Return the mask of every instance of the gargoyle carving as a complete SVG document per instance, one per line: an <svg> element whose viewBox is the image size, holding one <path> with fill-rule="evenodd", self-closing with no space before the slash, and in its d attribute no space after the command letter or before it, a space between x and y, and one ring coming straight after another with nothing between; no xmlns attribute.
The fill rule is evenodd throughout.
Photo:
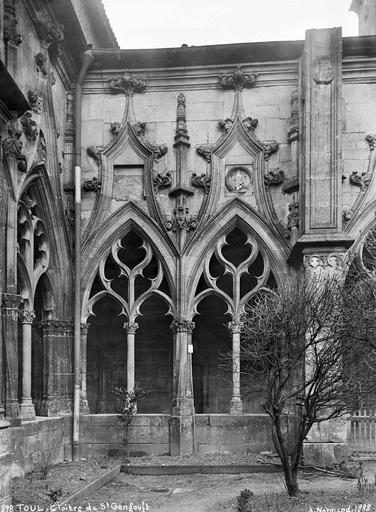
<svg viewBox="0 0 376 512"><path fill-rule="evenodd" d="M258 124L258 119L250 117L248 117L243 120L243 123L246 129L251 132L254 132Z"/></svg>
<svg viewBox="0 0 376 512"><path fill-rule="evenodd" d="M100 167L102 164L102 147L94 145L90 145L92 146L87 147L87 155L94 159L98 167Z"/></svg>
<svg viewBox="0 0 376 512"><path fill-rule="evenodd" d="M196 151L198 154L199 155L206 160L206 162L210 163L211 162L212 152L212 145L199 145L198 147L197 145Z"/></svg>
<svg viewBox="0 0 376 512"><path fill-rule="evenodd" d="M366 172L359 173L358 171L353 171L349 178L350 183L361 188L362 192L363 191L368 187L371 180L371 176Z"/></svg>
<svg viewBox="0 0 376 512"><path fill-rule="evenodd" d="M277 186L283 183L284 177L284 170L280 169L273 169L275 170L270 170L267 175L264 176L264 182L266 191L267 190L269 190L271 186Z"/></svg>
<svg viewBox="0 0 376 512"><path fill-rule="evenodd" d="M102 186L102 182L98 178L94 177L90 180L85 180L83 183L83 189L88 192L93 191L99 196L101 192Z"/></svg>
<svg viewBox="0 0 376 512"><path fill-rule="evenodd" d="M39 52L35 57L36 62L38 70L46 77L48 73L46 63L47 65L47 57L41 52Z"/></svg>
<svg viewBox="0 0 376 512"><path fill-rule="evenodd" d="M153 184L154 192L156 193L163 189L164 189L168 188L172 186L172 173L170 172L166 172L165 174L161 173L156 174L156 175L153 179Z"/></svg>
<svg viewBox="0 0 376 512"><path fill-rule="evenodd" d="M221 130L227 134L232 127L233 125L233 120L229 118L224 119L226 120L219 120L218 123L220 130Z"/></svg>
<svg viewBox="0 0 376 512"><path fill-rule="evenodd" d="M279 148L279 144L277 141L271 140L273 141L266 141L261 143L261 144L263 151L264 159L267 161L273 153L274 154Z"/></svg>
<svg viewBox="0 0 376 512"><path fill-rule="evenodd" d="M38 130L36 124L36 123L32 118L32 112L28 111L20 118L21 126L22 124L24 134L29 144L34 144L38 136Z"/></svg>
<svg viewBox="0 0 376 512"><path fill-rule="evenodd" d="M11 154L16 158L18 170L21 172L27 172L27 162L26 157L23 152L23 145L20 139L22 135L22 131L17 128L16 121L9 121L7 128L7 136L3 140L2 144L4 155L8 158Z"/></svg>
<svg viewBox="0 0 376 512"><path fill-rule="evenodd" d="M111 131L114 137L116 137L118 136L120 132L122 127L120 122L112 122L110 125Z"/></svg>
<svg viewBox="0 0 376 512"><path fill-rule="evenodd" d="M200 174L202 175L198 175L195 173L192 174L191 182L192 186L203 189L205 194L208 194L209 192L210 187L211 183L211 177L206 175L205 173Z"/></svg>

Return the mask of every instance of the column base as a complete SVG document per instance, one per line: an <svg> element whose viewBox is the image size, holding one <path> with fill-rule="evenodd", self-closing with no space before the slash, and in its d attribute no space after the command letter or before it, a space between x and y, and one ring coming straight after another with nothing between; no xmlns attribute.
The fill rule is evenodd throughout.
<svg viewBox="0 0 376 512"><path fill-rule="evenodd" d="M7 401L5 404L5 411L7 419L10 420L10 419L15 420L18 418L19 414L20 407L18 401Z"/></svg>
<svg viewBox="0 0 376 512"><path fill-rule="evenodd" d="M192 455L194 452L194 416L190 415L191 416L179 416L171 417L169 426L170 442L170 456L187 455Z"/></svg>
<svg viewBox="0 0 376 512"><path fill-rule="evenodd" d="M230 402L230 414L239 415L241 415L243 412L243 408L242 401L240 397L233 397Z"/></svg>
<svg viewBox="0 0 376 512"><path fill-rule="evenodd" d="M29 400L21 403L20 408L20 412L19 416L22 420L31 419L35 419L35 408L30 398L30 402Z"/></svg>

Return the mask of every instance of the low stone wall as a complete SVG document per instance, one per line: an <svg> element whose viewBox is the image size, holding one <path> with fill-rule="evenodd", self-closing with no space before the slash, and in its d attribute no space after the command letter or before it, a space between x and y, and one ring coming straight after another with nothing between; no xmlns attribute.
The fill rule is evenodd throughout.
<svg viewBox="0 0 376 512"><path fill-rule="evenodd" d="M270 422L267 415L237 415L215 414L203 414L201 415L195 415L195 428L194 435L195 449L196 453L254 453L266 450L273 450L273 446L271 434Z"/></svg>
<svg viewBox="0 0 376 512"><path fill-rule="evenodd" d="M70 436L71 428L71 416L53 418L43 417L39 417L33 421L25 421L18 427L13 427L10 429L11 439L12 463L12 477L21 476L28 472L42 467L46 465L52 465L71 457L71 440Z"/></svg>
<svg viewBox="0 0 376 512"><path fill-rule="evenodd" d="M11 467L12 463L11 444L11 429L4 426L4 428L0 428L0 510L4 510L2 506L11 504Z"/></svg>
<svg viewBox="0 0 376 512"><path fill-rule="evenodd" d="M87 457L97 455L105 455L118 453L125 453L125 445L123 442L123 432L116 414L98 414L94 415L85 415L81 416L80 425L81 457ZM142 455L162 455L169 454L169 415L147 414L139 414L133 418L129 428L128 441L128 445L129 455L133 456Z"/></svg>

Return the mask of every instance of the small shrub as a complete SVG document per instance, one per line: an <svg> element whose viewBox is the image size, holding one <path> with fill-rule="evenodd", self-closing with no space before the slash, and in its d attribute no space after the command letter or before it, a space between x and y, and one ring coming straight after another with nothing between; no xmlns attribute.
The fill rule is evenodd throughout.
<svg viewBox="0 0 376 512"><path fill-rule="evenodd" d="M253 497L254 493L248 489L244 489L237 498L237 512L252 512L251 498Z"/></svg>
<svg viewBox="0 0 376 512"><path fill-rule="evenodd" d="M57 489L51 488L48 491L47 496L49 497L50 501L54 503L58 501L58 499L62 496L63 492L61 488L55 488Z"/></svg>

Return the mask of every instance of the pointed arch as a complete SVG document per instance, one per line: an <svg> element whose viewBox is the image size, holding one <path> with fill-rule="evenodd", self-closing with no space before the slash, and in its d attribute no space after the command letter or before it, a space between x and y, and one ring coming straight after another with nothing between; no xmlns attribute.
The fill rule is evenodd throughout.
<svg viewBox="0 0 376 512"><path fill-rule="evenodd" d="M190 240L186 256L188 261L192 261L193 265L186 271L190 277L187 284L187 316L191 317L194 313L194 296L207 255L215 250L216 243L223 237L229 234L235 227L239 227L244 233L249 234L254 238L262 253L266 255L270 265L270 269L279 285L284 277L291 271L286 262L289 251L287 243L281 236L261 215L240 199L236 198L229 203L198 233Z"/></svg>
<svg viewBox="0 0 376 512"><path fill-rule="evenodd" d="M82 311L84 311L88 303L91 287L98 269L99 262L106 258L109 254L114 243L125 236L129 231L133 231L149 244L161 264L171 292L172 298L172 302L175 302L176 249L171 241L166 238L164 232L154 221L150 219L142 209L133 202L129 202L113 214L104 222L100 228L91 235L90 239L85 241L82 247L82 287L81 291L82 297Z"/></svg>

